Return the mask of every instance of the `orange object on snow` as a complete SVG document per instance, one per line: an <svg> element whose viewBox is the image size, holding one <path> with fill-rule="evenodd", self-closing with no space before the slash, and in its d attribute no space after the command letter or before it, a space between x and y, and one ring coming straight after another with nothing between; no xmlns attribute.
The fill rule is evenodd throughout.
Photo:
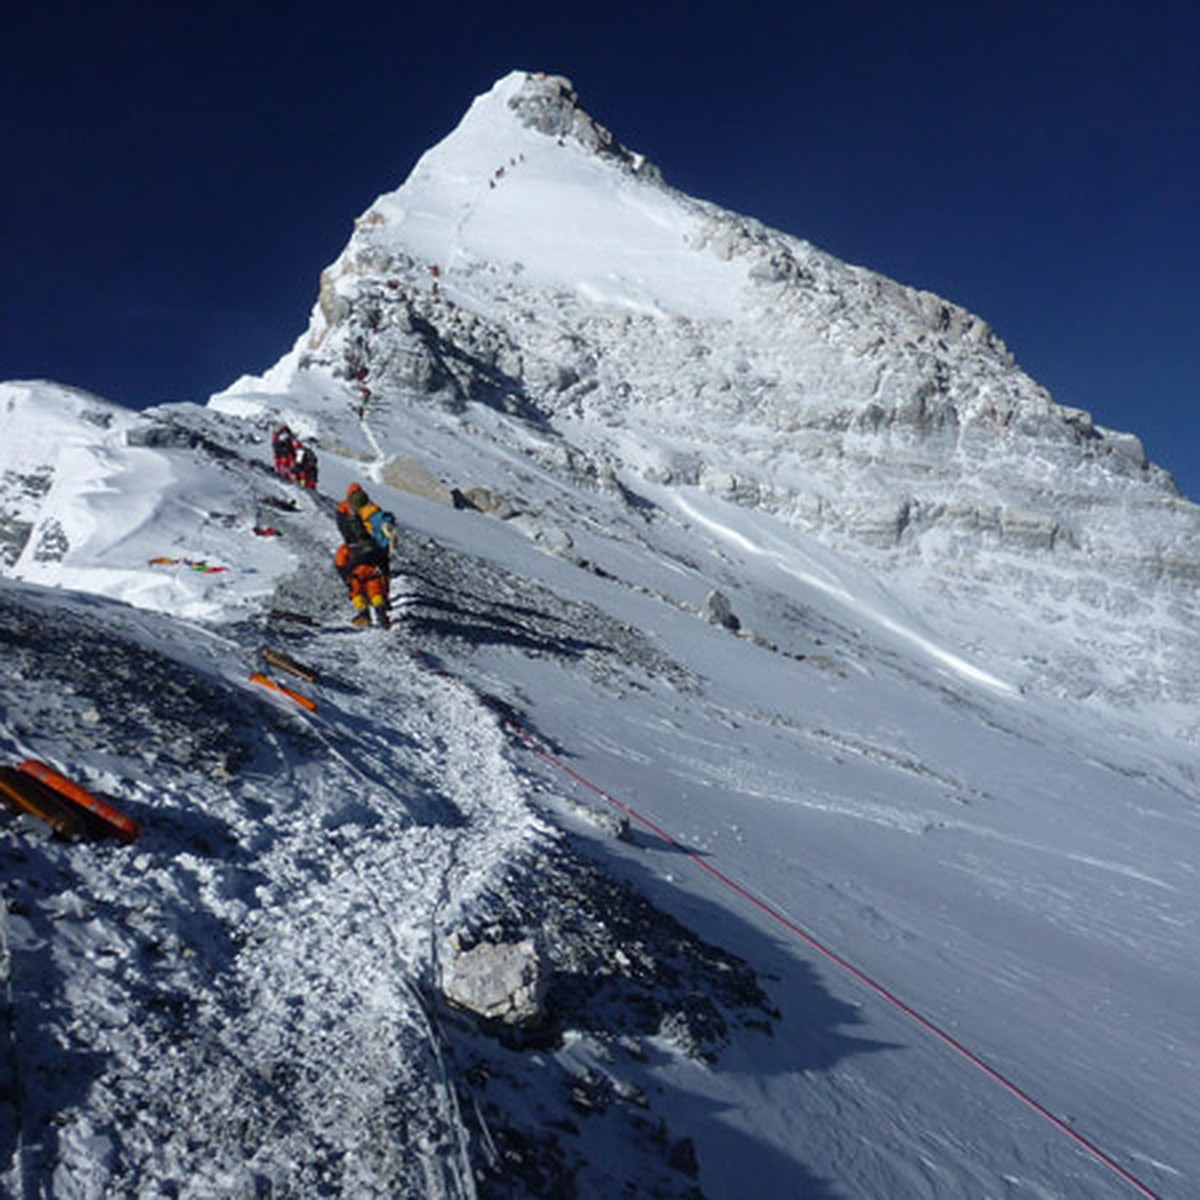
<svg viewBox="0 0 1200 1200"><path fill-rule="evenodd" d="M313 712L317 711L317 702L311 698L270 678L261 672L254 672L249 676L250 681L263 687L277 692L283 695L308 711Z"/></svg>
<svg viewBox="0 0 1200 1200"><path fill-rule="evenodd" d="M19 770L52 789L70 803L83 810L101 826L106 833L110 833L126 843L136 840L139 834L139 826L135 820L102 800L50 766L37 760L26 760L16 764Z"/></svg>
<svg viewBox="0 0 1200 1200"><path fill-rule="evenodd" d="M12 767L0 767L0 799L16 810L31 814L46 822L61 836L70 840L84 839L94 832L94 825L87 815L60 795L37 780Z"/></svg>

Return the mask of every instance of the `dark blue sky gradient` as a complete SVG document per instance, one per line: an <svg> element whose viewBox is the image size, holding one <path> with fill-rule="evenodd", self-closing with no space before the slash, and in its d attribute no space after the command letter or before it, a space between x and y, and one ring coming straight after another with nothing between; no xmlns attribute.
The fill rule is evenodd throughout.
<svg viewBox="0 0 1200 1200"><path fill-rule="evenodd" d="M942 295L985 317L1056 400L1090 410L1102 425L1135 431L1191 497L1200 499L1200 227L1200 4L1168 0L957 3L735 3L359 4L349 8L272 5L63 4L52 0L7 14L0 50L0 378L54 378L138 407L166 399L203 399L241 374L269 366L305 327L320 272L343 248L356 215L403 180L419 155L453 128L473 97L513 67L569 74L586 108L628 146L650 155L674 185L798 235L841 257Z"/></svg>

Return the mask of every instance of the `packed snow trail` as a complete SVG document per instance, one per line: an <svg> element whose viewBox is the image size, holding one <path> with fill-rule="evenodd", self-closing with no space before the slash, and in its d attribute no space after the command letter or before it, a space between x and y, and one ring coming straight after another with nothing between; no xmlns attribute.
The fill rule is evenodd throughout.
<svg viewBox="0 0 1200 1200"><path fill-rule="evenodd" d="M54 901L32 903L13 936L15 1041L23 1078L58 1080L51 1088L28 1090L21 1116L26 1180L53 1180L56 1196L178 1195L321 1194L463 1198L475 1195L465 1130L431 1010L433 945L477 893L520 857L538 830L509 762L506 738L493 715L374 635L318 634L306 647L331 680L316 717L245 695L228 637L181 640L187 631L150 616L113 609L110 629L87 648L113 671L124 655L144 682L160 671L158 716L171 717L168 686L196 678L204 696L262 727L260 749L235 749L220 732L220 752L252 756L230 779L189 769L185 746L157 745L149 723L141 730L151 766L97 756L91 766L128 771L120 790L138 794L151 817L136 848L46 845L28 879L53 881ZM70 602L25 594L22 602L41 608L48 631L40 636L25 622L8 696L20 712L53 671L73 679L72 691L100 705L115 703L124 679L70 675L76 639L85 635ZM69 720L42 720L36 750L80 766L80 730ZM198 733L205 734L205 709L188 701ZM5 738L0 750L20 755L33 747ZM155 657L154 643L189 660Z"/></svg>

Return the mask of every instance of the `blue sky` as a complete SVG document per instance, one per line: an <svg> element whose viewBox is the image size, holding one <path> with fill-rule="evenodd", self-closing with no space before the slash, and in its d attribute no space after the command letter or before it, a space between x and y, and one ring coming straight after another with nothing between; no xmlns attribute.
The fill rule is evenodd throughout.
<svg viewBox="0 0 1200 1200"><path fill-rule="evenodd" d="M342 250L355 215L405 177L418 156L456 124L472 98L513 67L572 77L585 107L627 145L651 156L674 185L803 237L841 257L954 300L989 320L1025 368L1061 402L1090 410L1102 425L1135 431L1191 497L1200 499L1200 230L1200 5L1169 0L967 4L689 3L374 5L313 11L284 5L47 4L10 13L0 49L0 378L51 377L138 407L164 399L198 399L275 360L304 328L320 270Z"/></svg>

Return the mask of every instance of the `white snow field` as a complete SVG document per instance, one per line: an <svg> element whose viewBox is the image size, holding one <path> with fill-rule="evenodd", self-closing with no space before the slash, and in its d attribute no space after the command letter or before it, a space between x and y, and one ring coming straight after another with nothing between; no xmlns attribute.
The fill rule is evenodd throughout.
<svg viewBox="0 0 1200 1200"><path fill-rule="evenodd" d="M565 80L515 72L474 103L461 125L359 219L347 250L325 273L309 327L275 367L209 400L134 413L55 383L0 384L0 763L47 760L137 817L137 842L63 842L30 817L0 814L0 1190L15 1197L1055 1197L1200 1195L1200 741L1195 602L1198 513L1126 435L1052 403L978 318L680 193L584 114ZM452 944L536 940L548 977L542 1021L504 1029L448 1003L439 983ZM354 480L400 519L391 630L356 631L331 560L338 538L331 510ZM266 643L320 670L311 713L249 681ZM281 419L320 450L321 487L311 494L272 475L267 435Z"/></svg>

